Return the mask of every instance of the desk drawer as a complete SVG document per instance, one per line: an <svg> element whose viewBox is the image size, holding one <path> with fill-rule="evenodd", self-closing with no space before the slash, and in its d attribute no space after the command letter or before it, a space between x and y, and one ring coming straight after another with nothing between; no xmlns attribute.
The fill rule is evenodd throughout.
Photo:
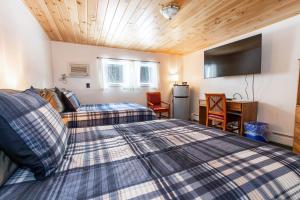
<svg viewBox="0 0 300 200"><path fill-rule="evenodd" d="M240 111L241 113L242 109L242 104L241 103L233 102L227 102L227 110L230 111L230 110L235 111Z"/></svg>

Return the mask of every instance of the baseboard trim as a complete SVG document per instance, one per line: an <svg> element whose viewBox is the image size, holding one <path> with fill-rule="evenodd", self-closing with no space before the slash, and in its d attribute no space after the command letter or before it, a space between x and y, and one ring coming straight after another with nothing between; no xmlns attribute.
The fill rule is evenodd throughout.
<svg viewBox="0 0 300 200"><path fill-rule="evenodd" d="M191 120L194 121L199 121L199 115L195 113L192 113L191 116Z"/></svg>
<svg viewBox="0 0 300 200"><path fill-rule="evenodd" d="M272 131L273 134L280 136L289 138L293 139L293 136L287 135L285 134Z"/></svg>
<svg viewBox="0 0 300 200"><path fill-rule="evenodd" d="M292 136L282 133L274 131L272 131L268 134L267 135L268 139L273 142L281 144L287 146L292 147L293 145L293 136Z"/></svg>

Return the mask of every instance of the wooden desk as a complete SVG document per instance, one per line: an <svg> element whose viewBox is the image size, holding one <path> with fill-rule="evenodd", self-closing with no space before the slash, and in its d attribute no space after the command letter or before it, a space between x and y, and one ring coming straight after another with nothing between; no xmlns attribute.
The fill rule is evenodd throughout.
<svg viewBox="0 0 300 200"><path fill-rule="evenodd" d="M237 101L233 100L231 101L227 101L227 112L238 116L241 118L241 128L240 130L241 136L244 132L244 122L255 121L257 120L257 116L258 102L256 101ZM206 123L206 101L204 100L199 100L199 123L205 125Z"/></svg>

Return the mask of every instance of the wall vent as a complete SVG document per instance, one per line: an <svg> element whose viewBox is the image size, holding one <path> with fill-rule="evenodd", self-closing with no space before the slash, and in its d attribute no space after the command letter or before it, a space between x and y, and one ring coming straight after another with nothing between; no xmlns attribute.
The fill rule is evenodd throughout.
<svg viewBox="0 0 300 200"><path fill-rule="evenodd" d="M89 65L87 64L70 64L69 67L69 76L74 77L84 77L89 76Z"/></svg>

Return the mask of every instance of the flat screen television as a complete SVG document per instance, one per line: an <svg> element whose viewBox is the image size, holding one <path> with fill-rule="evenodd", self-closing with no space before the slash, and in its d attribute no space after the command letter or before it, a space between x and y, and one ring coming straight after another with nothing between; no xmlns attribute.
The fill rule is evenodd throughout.
<svg viewBox="0 0 300 200"><path fill-rule="evenodd" d="M238 41L222 46L208 50L204 52L204 79L211 78L239 75L256 74L261 73L261 49L262 35L261 34L254 36Z"/></svg>

